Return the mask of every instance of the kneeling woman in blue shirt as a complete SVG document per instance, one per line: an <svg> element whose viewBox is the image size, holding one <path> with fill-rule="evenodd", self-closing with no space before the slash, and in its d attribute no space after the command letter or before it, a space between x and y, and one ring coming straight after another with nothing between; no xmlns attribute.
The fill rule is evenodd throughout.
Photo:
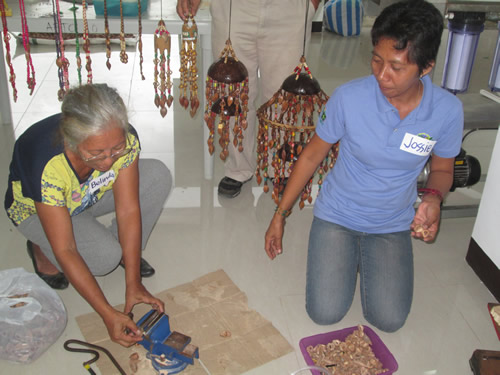
<svg viewBox="0 0 500 375"><path fill-rule="evenodd" d="M413 293L413 260L411 236L432 242L438 231L442 198L452 186L454 158L460 151L463 126L463 111L461 103L455 96L433 84L428 75L434 67L443 29L443 17L433 5L422 0L397 3L385 8L377 18L371 32L373 50L371 63L372 75L355 80L336 88L319 119L315 135L300 156L294 167L283 196L265 236L265 249L271 260L281 253L285 219L302 189L335 142L340 141L339 155L334 168L327 176L314 207L314 218L310 233L307 267L306 308L311 319L319 324L332 324L341 320L349 310L355 291L357 276L359 271L363 313L368 322L383 331L394 332L403 326L410 311ZM431 155L431 165L426 191L416 212L414 206L417 196L417 178Z"/></svg>

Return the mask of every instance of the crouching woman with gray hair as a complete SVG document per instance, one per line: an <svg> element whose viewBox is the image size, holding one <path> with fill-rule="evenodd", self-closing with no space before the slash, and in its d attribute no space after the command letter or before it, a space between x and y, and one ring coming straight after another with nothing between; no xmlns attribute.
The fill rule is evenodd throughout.
<svg viewBox="0 0 500 375"><path fill-rule="evenodd" d="M124 346L130 346L141 339L140 331L128 314L136 304L145 303L163 312L164 303L150 294L142 284L141 278L151 276L155 270L141 257L141 253L158 218L172 185L172 177L167 167L158 160L139 159L140 145L137 131L128 123L127 110L117 91L104 84L80 86L69 91L63 100L61 112L38 122L25 131L15 143L5 201L6 213L19 231L28 239L27 246L36 273L54 289L65 289L70 282L103 319L112 340ZM125 268L126 299L124 312L117 311L107 301L95 278L112 272L119 265ZM114 211L115 216L110 226L106 227L96 218Z"/></svg>

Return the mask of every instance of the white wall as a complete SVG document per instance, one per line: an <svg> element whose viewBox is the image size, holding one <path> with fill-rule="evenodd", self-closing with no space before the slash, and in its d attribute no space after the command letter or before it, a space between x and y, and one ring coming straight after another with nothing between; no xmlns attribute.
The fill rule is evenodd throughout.
<svg viewBox="0 0 500 375"><path fill-rule="evenodd" d="M487 175L486 181L482 195L472 235L472 237L480 247L496 265L500 269L500 175L500 132L498 132L492 154Z"/></svg>

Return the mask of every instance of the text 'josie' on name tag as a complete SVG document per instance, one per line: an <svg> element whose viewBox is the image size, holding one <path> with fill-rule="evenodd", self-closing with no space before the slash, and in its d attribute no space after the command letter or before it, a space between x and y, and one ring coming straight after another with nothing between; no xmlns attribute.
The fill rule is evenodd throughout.
<svg viewBox="0 0 500 375"><path fill-rule="evenodd" d="M428 156L431 152L436 142L430 139L426 139L419 135L415 135L408 133L406 133L400 147L401 150L417 155L424 156Z"/></svg>

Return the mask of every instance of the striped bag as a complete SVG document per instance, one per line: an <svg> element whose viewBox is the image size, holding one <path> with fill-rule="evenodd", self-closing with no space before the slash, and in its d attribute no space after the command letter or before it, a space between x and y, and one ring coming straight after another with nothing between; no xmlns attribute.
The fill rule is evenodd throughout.
<svg viewBox="0 0 500 375"><path fill-rule="evenodd" d="M328 30L344 36L352 36L360 34L364 15L364 10L362 0L329 0L324 7L323 25Z"/></svg>

